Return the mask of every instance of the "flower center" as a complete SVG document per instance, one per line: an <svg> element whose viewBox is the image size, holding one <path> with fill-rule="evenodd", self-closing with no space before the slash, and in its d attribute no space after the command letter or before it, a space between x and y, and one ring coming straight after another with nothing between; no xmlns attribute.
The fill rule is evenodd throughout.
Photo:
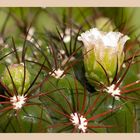
<svg viewBox="0 0 140 140"><path fill-rule="evenodd" d="M83 131L85 134L87 127L87 119L83 117L83 116L78 113L73 113L69 116L71 116L70 122L71 121L75 127L76 125L78 129Z"/></svg>
<svg viewBox="0 0 140 140"><path fill-rule="evenodd" d="M25 103L26 98L22 95L23 96L17 95L19 96L14 96L10 98L10 101L14 107L12 107L16 110L21 109Z"/></svg>
<svg viewBox="0 0 140 140"><path fill-rule="evenodd" d="M106 92L110 94L112 96L117 100L121 99L119 97L120 93L120 89L118 88L115 89L115 85L113 84L109 87L107 87Z"/></svg>

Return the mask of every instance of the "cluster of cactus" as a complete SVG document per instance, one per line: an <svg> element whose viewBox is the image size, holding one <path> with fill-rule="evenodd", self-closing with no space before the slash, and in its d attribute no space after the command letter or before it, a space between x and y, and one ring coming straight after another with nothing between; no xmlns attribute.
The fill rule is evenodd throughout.
<svg viewBox="0 0 140 140"><path fill-rule="evenodd" d="M127 18L129 8L45 8L1 8L0 41L0 132L20 132L27 133L31 132L56 133L62 132L65 133L91 133L95 132L102 133L107 133L136 132L140 132L140 121L139 107L140 99L139 60L140 53L139 46L139 39L136 35L136 26L130 24L131 18Z"/></svg>

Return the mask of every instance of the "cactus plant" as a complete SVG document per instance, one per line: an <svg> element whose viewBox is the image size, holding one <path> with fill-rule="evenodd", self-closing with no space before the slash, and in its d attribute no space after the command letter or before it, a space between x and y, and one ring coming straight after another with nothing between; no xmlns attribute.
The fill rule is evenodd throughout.
<svg viewBox="0 0 140 140"><path fill-rule="evenodd" d="M129 18L132 8L70 8L1 8L0 39L0 132L5 133L11 132L14 133L31 133L35 132L52 133L92 133L96 132L101 133L119 133L140 132L139 111L140 103L139 96L140 98L139 61L140 52L139 47L139 34L137 18ZM136 12L140 9L135 8Z"/></svg>

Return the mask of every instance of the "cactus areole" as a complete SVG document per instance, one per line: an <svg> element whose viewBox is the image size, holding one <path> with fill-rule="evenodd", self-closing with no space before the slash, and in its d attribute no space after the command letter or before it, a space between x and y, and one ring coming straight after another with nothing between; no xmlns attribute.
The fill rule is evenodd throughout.
<svg viewBox="0 0 140 140"><path fill-rule="evenodd" d="M24 64L20 63L21 64L13 64L9 66L5 70L2 77L2 81L4 84L10 91L14 96L15 94L15 87L16 89L16 90L18 94L19 95L20 95L24 94L29 87L30 83L30 74L26 67L25 66L25 71L24 68ZM25 77L24 75L25 73Z"/></svg>

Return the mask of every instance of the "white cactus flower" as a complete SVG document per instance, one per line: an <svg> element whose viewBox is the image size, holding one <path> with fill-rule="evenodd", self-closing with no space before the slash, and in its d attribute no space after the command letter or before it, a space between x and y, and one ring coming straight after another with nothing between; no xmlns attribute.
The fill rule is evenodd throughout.
<svg viewBox="0 0 140 140"><path fill-rule="evenodd" d="M26 97L22 95L21 97L21 95L15 96L14 94L14 96L10 98L10 101L14 107L12 108L16 110L17 110L22 108L25 103Z"/></svg>
<svg viewBox="0 0 140 140"><path fill-rule="evenodd" d="M93 28L88 31L85 31L87 32L80 34L82 35L78 37L78 40L83 41L83 42L86 48L87 47L90 45L94 45L95 48L98 48L98 46L103 45L102 47L107 47L118 48L118 44L120 44L122 48L123 47L124 47L125 42L130 38L128 36L124 36L122 33L118 32L105 32L101 31L96 28Z"/></svg>
<svg viewBox="0 0 140 140"><path fill-rule="evenodd" d="M82 116L84 115L79 115L81 114L74 112L76 113L73 113L69 116L71 116L70 122L71 121L75 127L76 125L78 129L85 133L87 128L87 119Z"/></svg>
<svg viewBox="0 0 140 140"><path fill-rule="evenodd" d="M121 65L123 62L124 58L124 54L123 49L124 51L124 46L129 37L125 35L125 37L122 33L118 32L103 32L96 28L94 28L81 34L82 35L78 37L78 41L79 40L83 42L84 46L83 50L85 54L84 57L84 61L86 72L86 76L90 83L92 79L94 79L101 82L102 83L106 84L107 82L106 74L101 66L102 65L106 71L109 77L110 83L113 79L114 75L115 74L117 65L118 65L118 70L119 70Z"/></svg>

